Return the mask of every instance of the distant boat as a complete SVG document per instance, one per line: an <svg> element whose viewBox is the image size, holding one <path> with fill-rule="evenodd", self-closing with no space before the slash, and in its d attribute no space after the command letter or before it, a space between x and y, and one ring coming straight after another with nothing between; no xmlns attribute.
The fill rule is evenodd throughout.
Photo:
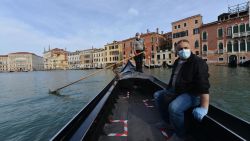
<svg viewBox="0 0 250 141"><path fill-rule="evenodd" d="M144 67L149 68L149 65L145 64L144 63Z"/></svg>
<svg viewBox="0 0 250 141"><path fill-rule="evenodd" d="M247 61L239 63L239 66L246 67L250 67L250 60Z"/></svg>
<svg viewBox="0 0 250 141"><path fill-rule="evenodd" d="M161 64L157 64L153 66L156 68L159 68L163 66Z"/></svg>
<svg viewBox="0 0 250 141"><path fill-rule="evenodd" d="M163 66L159 64L149 64L151 65L144 64L144 67L149 68L159 68Z"/></svg>

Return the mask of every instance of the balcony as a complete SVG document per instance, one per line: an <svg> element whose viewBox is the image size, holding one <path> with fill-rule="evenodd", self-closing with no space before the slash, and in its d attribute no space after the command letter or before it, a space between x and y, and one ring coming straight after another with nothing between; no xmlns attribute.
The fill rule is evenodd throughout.
<svg viewBox="0 0 250 141"><path fill-rule="evenodd" d="M232 38L232 34L230 33L226 35L228 38Z"/></svg>
<svg viewBox="0 0 250 141"><path fill-rule="evenodd" d="M247 32L243 32L239 33L239 35L240 37L248 35L247 34Z"/></svg>
<svg viewBox="0 0 250 141"><path fill-rule="evenodd" d="M232 38L236 38L239 37L239 33L233 33L232 36L233 34Z"/></svg>
<svg viewBox="0 0 250 141"><path fill-rule="evenodd" d="M205 51L202 51L202 57L207 57L207 53L209 52Z"/></svg>
<svg viewBox="0 0 250 141"><path fill-rule="evenodd" d="M235 33L231 34L233 35L232 38L235 38L249 36L250 35L250 31L244 31L246 32Z"/></svg>
<svg viewBox="0 0 250 141"><path fill-rule="evenodd" d="M218 52L218 54L223 54L223 49L219 49Z"/></svg>
<svg viewBox="0 0 250 141"><path fill-rule="evenodd" d="M246 34L248 37L250 35L250 31L247 31Z"/></svg>

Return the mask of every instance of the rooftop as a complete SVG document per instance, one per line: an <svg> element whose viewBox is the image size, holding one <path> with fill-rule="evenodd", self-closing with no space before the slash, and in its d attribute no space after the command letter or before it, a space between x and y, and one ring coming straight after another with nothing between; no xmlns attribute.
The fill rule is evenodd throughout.
<svg viewBox="0 0 250 141"><path fill-rule="evenodd" d="M8 55L0 55L0 57L8 57Z"/></svg>
<svg viewBox="0 0 250 141"><path fill-rule="evenodd" d="M31 54L36 55L34 53L26 52L16 52L14 53L8 53L11 54Z"/></svg>
<svg viewBox="0 0 250 141"><path fill-rule="evenodd" d="M198 17L203 17L199 14L196 15L182 19L174 22L172 22L172 25L176 23L184 21L190 19Z"/></svg>

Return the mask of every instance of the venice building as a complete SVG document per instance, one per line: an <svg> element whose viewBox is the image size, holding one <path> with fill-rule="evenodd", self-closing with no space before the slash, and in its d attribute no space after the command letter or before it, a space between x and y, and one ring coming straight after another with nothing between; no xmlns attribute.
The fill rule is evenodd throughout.
<svg viewBox="0 0 250 141"><path fill-rule="evenodd" d="M68 52L63 49L55 48L51 50L49 46L49 48L48 51L44 50L43 59L44 57L44 69L47 70L63 70L68 69Z"/></svg>
<svg viewBox="0 0 250 141"><path fill-rule="evenodd" d="M37 71L42 70L44 69L43 58L33 53L25 52L15 52L17 53L12 53L8 54L8 62L7 60L8 66L8 71L11 72L29 71Z"/></svg>
<svg viewBox="0 0 250 141"><path fill-rule="evenodd" d="M201 46L202 58L209 63L223 64L227 64L233 61L237 64L245 61L250 60L250 38L249 15L249 2L228 7L228 12L223 14L219 15L217 21L211 22L212 23L203 24L201 28Z"/></svg>

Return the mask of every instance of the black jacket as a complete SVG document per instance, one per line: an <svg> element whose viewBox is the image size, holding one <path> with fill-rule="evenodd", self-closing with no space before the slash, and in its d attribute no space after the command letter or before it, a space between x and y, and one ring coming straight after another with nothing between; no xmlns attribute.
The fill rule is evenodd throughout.
<svg viewBox="0 0 250 141"><path fill-rule="evenodd" d="M185 93L185 92L196 95L205 94L209 94L209 90L210 86L208 78L209 77L208 70L208 66L204 60L203 60L199 57L193 54L191 54L191 55L187 60L182 66L180 70L176 79L175 90L177 94ZM174 72L178 64L179 58L174 62L174 63L171 77L169 83L169 88L172 87L172 81Z"/></svg>

